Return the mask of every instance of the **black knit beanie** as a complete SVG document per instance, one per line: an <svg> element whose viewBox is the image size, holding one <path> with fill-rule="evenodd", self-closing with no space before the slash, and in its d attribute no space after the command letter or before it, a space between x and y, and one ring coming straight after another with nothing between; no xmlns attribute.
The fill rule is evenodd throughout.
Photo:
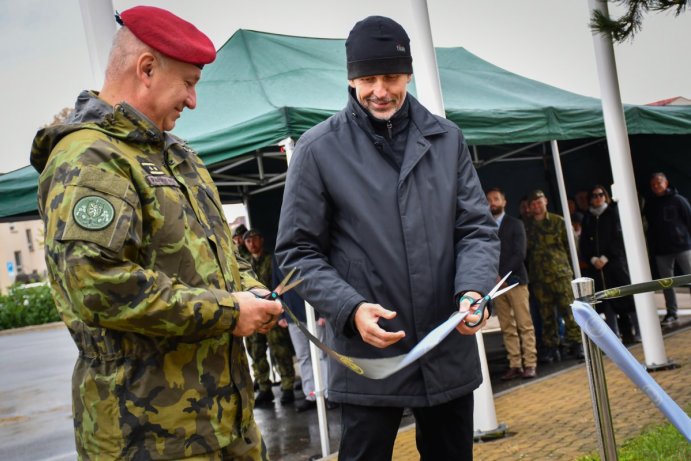
<svg viewBox="0 0 691 461"><path fill-rule="evenodd" d="M356 23L345 42L347 61L347 71L349 80L365 76L391 74L412 74L412 59L410 51L410 39L401 25L389 18L380 16L370 16Z"/></svg>

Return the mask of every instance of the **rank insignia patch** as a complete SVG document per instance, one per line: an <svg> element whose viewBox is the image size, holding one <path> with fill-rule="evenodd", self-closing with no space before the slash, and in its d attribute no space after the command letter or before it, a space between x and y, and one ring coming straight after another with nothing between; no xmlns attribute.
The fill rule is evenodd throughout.
<svg viewBox="0 0 691 461"><path fill-rule="evenodd" d="M140 161L141 166L145 169L145 171L151 175L164 175L165 173L159 169L157 165L153 163Z"/></svg>
<svg viewBox="0 0 691 461"><path fill-rule="evenodd" d="M85 196L78 201L74 207L73 212L73 216L77 224L81 227L88 230L98 230L106 228L114 219L114 207L105 199L99 196Z"/></svg>

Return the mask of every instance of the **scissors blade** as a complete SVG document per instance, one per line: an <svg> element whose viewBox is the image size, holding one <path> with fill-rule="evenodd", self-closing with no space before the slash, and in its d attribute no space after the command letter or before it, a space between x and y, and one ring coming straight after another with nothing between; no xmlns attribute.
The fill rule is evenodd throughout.
<svg viewBox="0 0 691 461"><path fill-rule="evenodd" d="M494 299L498 297L506 292L510 290L519 284L520 283L515 283L511 285L500 290L493 294L491 298Z"/></svg>
<svg viewBox="0 0 691 461"><path fill-rule="evenodd" d="M281 287L281 291L278 295L282 295L284 294L298 285L303 281L303 279L299 279L285 286Z"/></svg>
<svg viewBox="0 0 691 461"><path fill-rule="evenodd" d="M296 269L297 268L292 268L289 272L275 288L276 289L272 290L280 295L281 294L292 277Z"/></svg>
<svg viewBox="0 0 691 461"><path fill-rule="evenodd" d="M301 283L304 279L299 279L292 282L288 283L293 276L297 268L293 268L284 278L281 282L273 291L275 293L279 296L281 296L293 288Z"/></svg>
<svg viewBox="0 0 691 461"><path fill-rule="evenodd" d="M511 271L509 271L494 287L486 296L490 298L494 298L497 291L504 283L509 276L511 275Z"/></svg>

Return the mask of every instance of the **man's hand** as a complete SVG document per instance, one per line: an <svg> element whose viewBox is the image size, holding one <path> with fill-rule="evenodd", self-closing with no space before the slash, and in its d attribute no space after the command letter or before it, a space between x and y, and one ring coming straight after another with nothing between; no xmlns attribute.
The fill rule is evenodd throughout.
<svg viewBox="0 0 691 461"><path fill-rule="evenodd" d="M269 300L258 298L251 292L233 292L234 295L239 305L239 315L236 326L232 332L233 336L248 336L256 332L263 333L267 332L276 324L283 309L279 300ZM269 294L269 290L263 290L253 289L258 295Z"/></svg>
<svg viewBox="0 0 691 461"><path fill-rule="evenodd" d="M466 324L472 324L480 320L480 316L472 313L466 316L464 320L460 322L456 328L461 334L468 335L473 335L483 327L489 317L489 310L484 308L482 322L473 328ZM459 304L459 312L465 312L471 310L471 306L472 302L468 298L477 300L483 297L479 293L470 291L465 293Z"/></svg>
<svg viewBox="0 0 691 461"><path fill-rule="evenodd" d="M361 336L363 341L378 348L385 348L397 342L406 336L404 331L390 332L382 329L377 323L380 318L393 319L398 313L385 309L380 304L363 303L357 309L354 318L354 323Z"/></svg>

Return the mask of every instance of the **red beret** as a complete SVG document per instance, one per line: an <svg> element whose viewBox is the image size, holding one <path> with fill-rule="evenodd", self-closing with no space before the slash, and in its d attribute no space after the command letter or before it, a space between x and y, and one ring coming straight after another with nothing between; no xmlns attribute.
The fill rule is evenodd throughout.
<svg viewBox="0 0 691 461"><path fill-rule="evenodd" d="M167 56L180 61L201 66L213 62L216 56L215 47L209 38L192 24L166 10L150 6L137 6L124 11L117 17L119 23L125 26L140 40L152 48Z"/></svg>

